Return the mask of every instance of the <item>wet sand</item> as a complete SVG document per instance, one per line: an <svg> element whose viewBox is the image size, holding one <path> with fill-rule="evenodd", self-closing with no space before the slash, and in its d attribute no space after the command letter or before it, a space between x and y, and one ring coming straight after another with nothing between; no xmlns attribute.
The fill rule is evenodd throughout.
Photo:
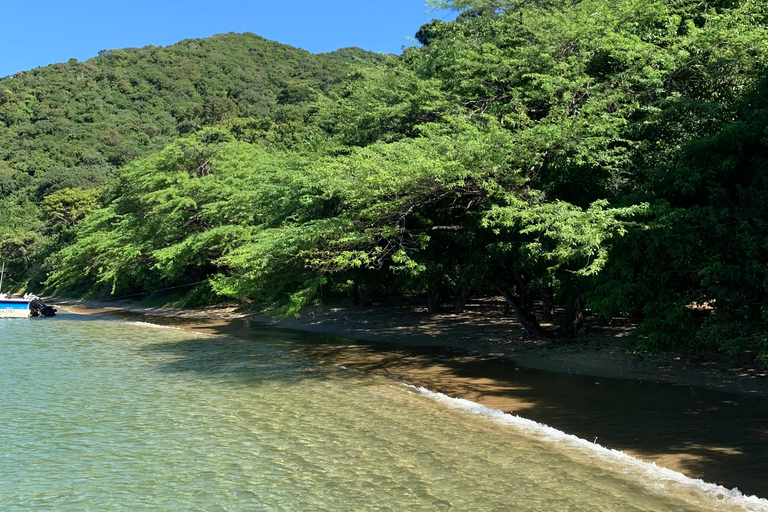
<svg viewBox="0 0 768 512"><path fill-rule="evenodd" d="M474 314L428 316L413 308L330 308L315 316L278 322L239 313L230 308L186 311L154 310L127 304L58 302L77 313L105 313L246 339L281 338L289 350L324 362L384 376L525 417L691 476L768 498L768 381L763 370L748 361L709 354L683 357L675 355L638 360L618 349L627 327L609 326L574 343L526 340L510 320L478 306Z"/></svg>

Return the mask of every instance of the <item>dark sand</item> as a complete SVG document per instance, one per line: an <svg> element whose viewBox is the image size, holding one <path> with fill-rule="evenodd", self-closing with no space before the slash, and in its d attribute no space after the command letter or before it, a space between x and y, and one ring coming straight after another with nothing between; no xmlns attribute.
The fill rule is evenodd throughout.
<svg viewBox="0 0 768 512"><path fill-rule="evenodd" d="M150 316L152 321L198 331L256 340L274 334L273 326L290 330L281 332L293 351L329 363L381 375L532 419L691 476L768 498L768 376L748 358L736 358L714 353L658 356L638 358L620 351L621 339L628 334L628 325L601 326L576 341L527 339L512 319L503 317L497 300L472 303L464 314L427 315L421 308L408 305L381 307L331 307L313 315L276 322L266 317L237 313L234 308L183 310L142 308L130 303L89 303L59 300L51 301L76 313Z"/></svg>

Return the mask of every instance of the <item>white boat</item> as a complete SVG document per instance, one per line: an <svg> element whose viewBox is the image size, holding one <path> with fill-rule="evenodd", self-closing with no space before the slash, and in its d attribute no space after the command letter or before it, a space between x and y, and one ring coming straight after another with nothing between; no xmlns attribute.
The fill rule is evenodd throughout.
<svg viewBox="0 0 768 512"><path fill-rule="evenodd" d="M40 298L32 294L26 294L22 297L13 297L8 294L1 293L4 270L4 262L0 274L0 318L17 318L36 317L42 315L47 317L56 315L56 308L44 304Z"/></svg>
<svg viewBox="0 0 768 512"><path fill-rule="evenodd" d="M0 318L22 318L31 316L30 300L22 298L13 298L9 297L5 294L0 294Z"/></svg>

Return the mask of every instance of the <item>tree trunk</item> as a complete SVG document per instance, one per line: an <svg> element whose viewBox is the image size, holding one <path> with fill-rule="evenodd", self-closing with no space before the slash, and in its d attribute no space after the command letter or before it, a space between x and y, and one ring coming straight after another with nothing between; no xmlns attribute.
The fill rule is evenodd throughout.
<svg viewBox="0 0 768 512"><path fill-rule="evenodd" d="M548 287L543 290L542 296L543 294L543 310L542 317L545 322L553 322L553 291L551 287Z"/></svg>
<svg viewBox="0 0 768 512"><path fill-rule="evenodd" d="M546 334L536 317L535 311L525 306L522 300L514 296L513 293L506 289L499 288L500 293L504 296L506 302L515 313L518 320L528 336L536 338L546 337Z"/></svg>
<svg viewBox="0 0 768 512"><path fill-rule="evenodd" d="M565 317L561 328L564 335L570 338L573 338L578 335L583 323L583 305L580 297L578 297L566 307Z"/></svg>
<svg viewBox="0 0 768 512"><path fill-rule="evenodd" d="M463 312L467 300L469 289L469 285L464 285L454 288L454 313L459 314Z"/></svg>
<svg viewBox="0 0 768 512"><path fill-rule="evenodd" d="M427 294L428 306L428 314L434 314L439 313L441 309L440 304L440 298L439 289L436 288L428 290Z"/></svg>
<svg viewBox="0 0 768 512"><path fill-rule="evenodd" d="M360 285L358 280L354 280L353 282L352 289L352 303L356 306L360 304Z"/></svg>

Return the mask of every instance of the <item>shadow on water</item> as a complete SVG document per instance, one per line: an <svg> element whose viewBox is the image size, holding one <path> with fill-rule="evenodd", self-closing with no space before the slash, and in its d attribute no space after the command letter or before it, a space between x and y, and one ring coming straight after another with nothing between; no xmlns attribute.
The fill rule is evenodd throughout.
<svg viewBox="0 0 768 512"><path fill-rule="evenodd" d="M251 332L247 326L234 324L229 328L221 322L202 320L182 322L177 319L149 317L131 312L110 313L106 316L101 314L85 315L64 313L47 322L62 320L80 322L104 321L105 319L177 327L215 336L192 336L180 339L175 335L171 341L159 336L158 340L148 339L135 350L148 356L156 355L161 357L151 357L155 370L172 373L189 373L204 378L217 378L240 384L257 385L261 382L280 380L291 382L301 379L326 378L330 369L319 365L313 358L303 357L281 346L295 339L296 335L277 332L270 335L247 336ZM254 343L254 341L267 341L267 343Z"/></svg>
<svg viewBox="0 0 768 512"><path fill-rule="evenodd" d="M322 378L326 373L315 362L340 365L388 377L456 397L460 397L543 423L610 448L618 449L694 477L768 498L768 399L713 391L692 387L621 379L572 375L518 367L508 359L470 354L459 350L439 347L411 347L357 342L332 336L270 327L242 320L218 322L195 319L146 318L135 314L119 314L120 318L166 324L235 338L197 338L175 343L151 344L147 350L160 350L174 355L173 360L163 365L160 370L208 375L226 374L253 383L261 379L280 379L287 369L297 373L293 377Z"/></svg>
<svg viewBox="0 0 768 512"><path fill-rule="evenodd" d="M269 347L235 338L223 337L203 337L170 342L148 343L141 348L142 352L169 355L173 356L157 364L156 368L160 371L193 373L203 377L216 376L251 384L278 379L293 379L301 377L311 377L318 373L310 364L303 364L289 353Z"/></svg>

